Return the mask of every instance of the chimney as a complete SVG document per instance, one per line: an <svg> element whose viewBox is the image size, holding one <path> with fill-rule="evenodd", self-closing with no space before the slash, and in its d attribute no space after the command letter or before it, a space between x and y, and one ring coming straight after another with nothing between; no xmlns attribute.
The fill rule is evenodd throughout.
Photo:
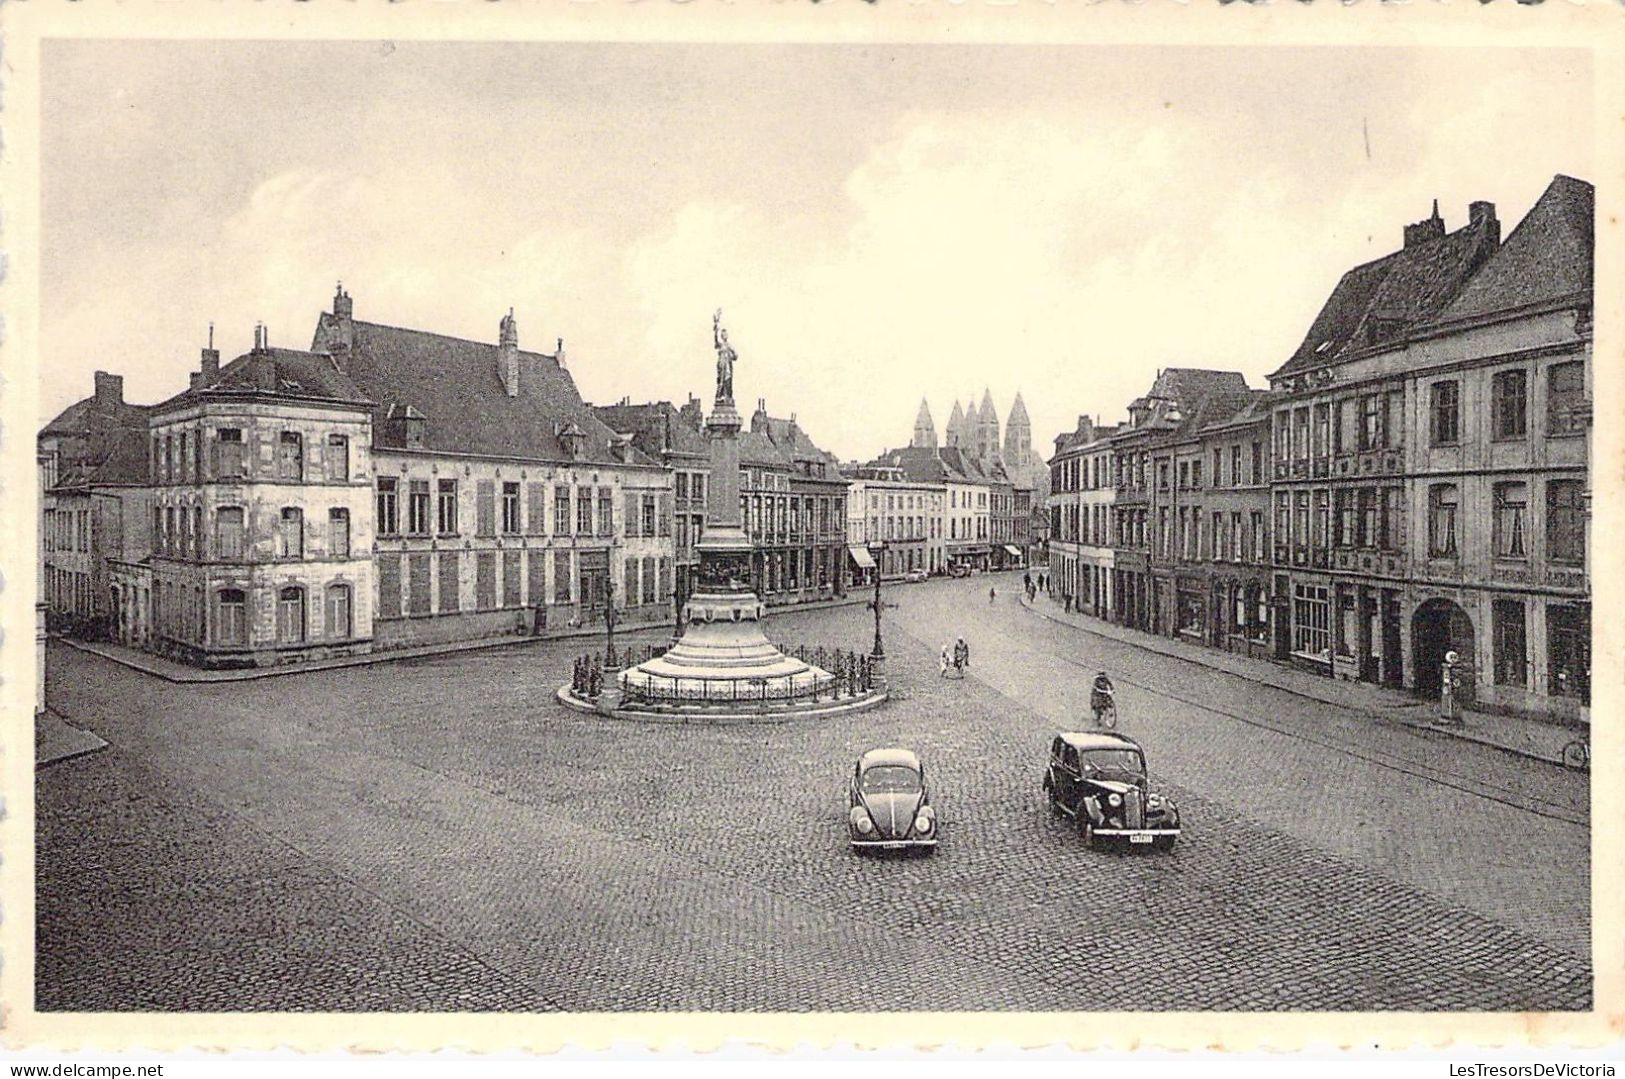
<svg viewBox="0 0 1625 1079"><path fill-rule="evenodd" d="M214 346L214 327L212 321L209 325L208 345L201 350L201 373L199 381L206 384L212 382L218 376L220 365L220 358L218 350Z"/></svg>
<svg viewBox="0 0 1625 1079"><path fill-rule="evenodd" d="M104 408L123 404L123 376L97 370L94 374L94 393L96 403Z"/></svg>
<svg viewBox="0 0 1625 1079"><path fill-rule="evenodd" d="M558 367L562 370L566 368L566 357L564 341L562 337L556 339L556 348L555 359Z"/></svg>
<svg viewBox="0 0 1625 1079"><path fill-rule="evenodd" d="M1439 213L1437 200L1435 198L1431 216L1419 222L1405 226L1403 232L1403 248L1409 248L1441 238L1445 235L1445 227Z"/></svg>
<svg viewBox="0 0 1625 1079"><path fill-rule="evenodd" d="M1479 200L1469 203L1469 221L1470 225L1483 228L1492 244L1499 244L1500 238L1500 223L1497 218L1493 202Z"/></svg>
<svg viewBox="0 0 1625 1079"><path fill-rule="evenodd" d="M193 372L189 374L189 389L196 389L201 383L203 379L203 375L199 372Z"/></svg>
<svg viewBox="0 0 1625 1079"><path fill-rule="evenodd" d="M268 335L266 327L260 323L256 323L253 349L250 355L250 368L252 384L260 390L274 390L276 385L274 364L270 355L267 341Z"/></svg>
<svg viewBox="0 0 1625 1079"><path fill-rule="evenodd" d="M333 305L333 314L336 318L346 321L352 320L353 314L353 302L351 297L345 290L340 280L337 285Z"/></svg>
<svg viewBox="0 0 1625 1079"><path fill-rule="evenodd" d="M517 328L512 307L499 325L498 364L499 374L507 396L516 398L519 393L519 370L517 340Z"/></svg>

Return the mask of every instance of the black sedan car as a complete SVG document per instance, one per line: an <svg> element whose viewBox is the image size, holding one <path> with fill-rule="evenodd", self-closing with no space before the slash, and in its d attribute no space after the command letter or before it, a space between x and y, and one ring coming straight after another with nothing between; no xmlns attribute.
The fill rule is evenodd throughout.
<svg viewBox="0 0 1625 1079"><path fill-rule="evenodd" d="M1059 732L1052 741L1049 763L1043 781L1043 791L1053 814L1071 817L1087 846L1108 840L1126 840L1130 845L1149 844L1160 850L1171 850L1181 830L1178 808L1164 796L1150 790L1143 751L1133 739L1113 731Z"/></svg>
<svg viewBox="0 0 1625 1079"><path fill-rule="evenodd" d="M850 842L854 850L934 849L938 842L938 828L934 809L930 805L923 767L917 755L907 749L883 748L863 753L854 767L850 782L848 828Z"/></svg>

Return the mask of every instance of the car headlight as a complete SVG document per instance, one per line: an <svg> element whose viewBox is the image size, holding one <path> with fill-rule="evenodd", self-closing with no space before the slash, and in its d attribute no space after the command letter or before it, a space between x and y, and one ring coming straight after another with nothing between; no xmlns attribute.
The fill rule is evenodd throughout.
<svg viewBox="0 0 1625 1079"><path fill-rule="evenodd" d="M926 814L921 814L915 818L914 824L915 830L923 834L931 831L934 825L932 817Z"/></svg>
<svg viewBox="0 0 1625 1079"><path fill-rule="evenodd" d="M860 807L856 807L851 811L850 818L851 824L858 832L866 834L872 831L874 827L873 823L866 811Z"/></svg>
<svg viewBox="0 0 1625 1079"><path fill-rule="evenodd" d="M1115 808L1122 804L1121 796L1115 793L1110 793L1107 800L1109 805Z"/></svg>
<svg viewBox="0 0 1625 1079"><path fill-rule="evenodd" d="M1148 808L1155 809L1164 807L1165 801L1162 795L1155 793L1148 795L1147 804Z"/></svg>

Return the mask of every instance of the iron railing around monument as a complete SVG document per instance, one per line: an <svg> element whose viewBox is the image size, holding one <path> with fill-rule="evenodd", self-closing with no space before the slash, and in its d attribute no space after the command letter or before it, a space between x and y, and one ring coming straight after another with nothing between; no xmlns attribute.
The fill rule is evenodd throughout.
<svg viewBox="0 0 1625 1079"><path fill-rule="evenodd" d="M605 669L606 654L595 652L578 657L573 667L571 693L579 699L597 700L609 679L618 678L623 705L648 705L652 706L749 704L784 705L830 701L865 696L876 688L875 672L868 655L854 650L814 646L779 647L782 653L827 673L768 677L750 676L700 679L651 674L632 670L638 665L665 652L665 645L619 650L614 657L622 665Z"/></svg>

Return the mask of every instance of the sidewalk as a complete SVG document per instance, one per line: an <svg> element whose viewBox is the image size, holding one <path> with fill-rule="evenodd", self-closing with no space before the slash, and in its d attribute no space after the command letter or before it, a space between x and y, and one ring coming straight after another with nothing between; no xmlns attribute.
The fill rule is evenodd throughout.
<svg viewBox="0 0 1625 1079"><path fill-rule="evenodd" d="M604 638L605 628L601 625L550 632L542 636L514 635L432 644L315 661L243 669L207 670L187 665L131 647L107 642L88 642L55 635L52 639L83 652L93 654L154 677L180 684L234 682L276 677L470 651L541 643L578 638ZM866 601L856 593L834 600L825 600L769 608L769 616L858 604ZM617 635L626 638L649 632L668 633L670 625L638 623L618 626Z"/></svg>
<svg viewBox="0 0 1625 1079"><path fill-rule="evenodd" d="M1376 716L1415 728L1481 744L1530 758L1562 764L1562 747L1576 737L1576 732L1556 724L1464 709L1460 726L1439 724L1436 704L1397 691L1361 682L1340 681L1299 671L1288 666L1131 629L1081 613L1066 612L1041 592L1036 603L1029 603L1023 593L1020 601L1040 617L1142 648L1242 677L1295 695Z"/></svg>
<svg viewBox="0 0 1625 1079"><path fill-rule="evenodd" d="M56 713L48 708L36 715L35 727L36 741L36 770L63 761L94 752L106 747L108 743L93 733L72 725Z"/></svg>

